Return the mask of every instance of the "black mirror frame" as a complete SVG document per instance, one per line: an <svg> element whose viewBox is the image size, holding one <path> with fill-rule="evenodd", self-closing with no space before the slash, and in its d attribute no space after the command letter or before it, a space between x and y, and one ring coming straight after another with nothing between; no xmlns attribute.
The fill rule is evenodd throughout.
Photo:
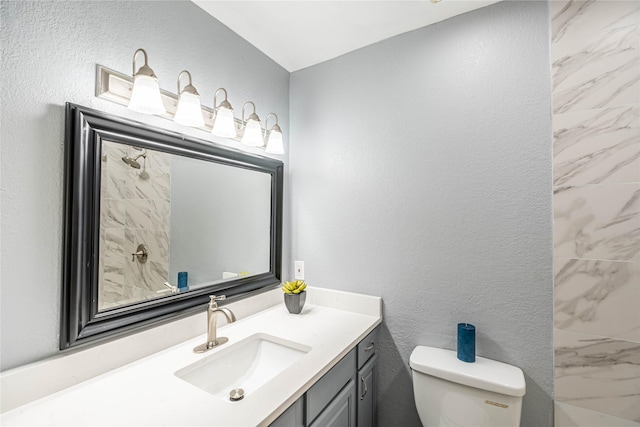
<svg viewBox="0 0 640 427"><path fill-rule="evenodd" d="M281 280L282 244L283 164L277 160L219 147L207 141L160 129L73 104L67 102L65 113L65 198L60 350L118 337L173 318L198 311L209 301L209 295L216 293L232 297L279 284ZM187 292L98 312L99 215L100 209L101 144L103 139L116 142L266 173L272 175L271 196L270 264L269 272L224 282Z"/></svg>

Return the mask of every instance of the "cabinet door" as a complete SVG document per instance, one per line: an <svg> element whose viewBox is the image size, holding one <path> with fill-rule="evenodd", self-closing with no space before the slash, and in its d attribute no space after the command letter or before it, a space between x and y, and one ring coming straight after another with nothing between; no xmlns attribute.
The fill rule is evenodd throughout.
<svg viewBox="0 0 640 427"><path fill-rule="evenodd" d="M357 378L358 384L358 399L357 422L357 427L375 427L376 423L376 385L375 376L376 372L375 368L376 356L373 356L358 372Z"/></svg>
<svg viewBox="0 0 640 427"><path fill-rule="evenodd" d="M328 372L309 389L306 394L306 422L309 426L340 392L349 381L353 379L356 373L356 352L354 348Z"/></svg>
<svg viewBox="0 0 640 427"><path fill-rule="evenodd" d="M325 408L315 421L309 427L356 427L356 389L353 378L348 383L329 405Z"/></svg>
<svg viewBox="0 0 640 427"><path fill-rule="evenodd" d="M301 397L283 413L273 422L270 425L270 427L304 427L304 397Z"/></svg>

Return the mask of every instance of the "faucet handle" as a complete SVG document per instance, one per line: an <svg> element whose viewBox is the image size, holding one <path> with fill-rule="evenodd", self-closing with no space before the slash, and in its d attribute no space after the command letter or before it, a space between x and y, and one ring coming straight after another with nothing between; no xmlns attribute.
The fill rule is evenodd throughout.
<svg viewBox="0 0 640 427"><path fill-rule="evenodd" d="M210 309L214 309L217 308L217 304L216 301L225 300L227 296L223 295L218 296L214 295L210 295L210 301L209 305Z"/></svg>

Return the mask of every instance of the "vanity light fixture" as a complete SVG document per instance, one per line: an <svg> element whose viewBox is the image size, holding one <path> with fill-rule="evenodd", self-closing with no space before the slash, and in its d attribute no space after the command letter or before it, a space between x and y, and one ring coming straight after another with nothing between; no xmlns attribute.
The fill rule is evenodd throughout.
<svg viewBox="0 0 640 427"><path fill-rule="evenodd" d="M174 122L183 125L195 127L204 127L204 122L200 100L200 96L196 89L192 84L192 78L190 72L184 69L179 75L177 80L178 94L178 103L176 112L174 118ZM181 91L180 86L181 77L186 74L188 78L188 83Z"/></svg>
<svg viewBox="0 0 640 427"><path fill-rule="evenodd" d="M269 134L265 150L266 153L277 154L284 154L283 140L282 135L282 131L278 123L278 116L274 113L269 113L265 120L265 129L268 129L268 125L269 117L274 116L276 122L274 126L269 130Z"/></svg>
<svg viewBox="0 0 640 427"><path fill-rule="evenodd" d="M242 109L242 120L233 116L234 112L228 100L227 90L223 88L217 89L214 95L212 108L201 104L199 95L192 83L192 76L186 69L180 73L177 80L178 95L159 88L157 77L148 64L148 56L145 50L141 48L136 50L133 56L133 74L124 74L97 64L96 72L96 97L127 106L134 111L157 115L181 124L195 127L208 132L217 137L227 138L240 142L244 145L260 148L271 154L284 154L282 131L278 123L278 116L271 112L267 117L274 116L275 124L270 129L267 123L266 128L262 130L260 120L256 113L256 105L251 101L246 102ZM144 64L138 68L136 64L139 54L143 54ZM183 78L184 73L188 78L187 86L181 87ZM248 104L253 109L245 120ZM225 96L219 103L217 99L219 94Z"/></svg>
<svg viewBox="0 0 640 427"><path fill-rule="evenodd" d="M260 120L255 111L255 105L252 101L248 101L243 105L242 112L242 124L244 132L242 138L241 143L248 146L257 147L262 147L264 143L262 136L262 130L260 124ZM253 106L253 111L245 122L245 107L250 104Z"/></svg>
<svg viewBox="0 0 640 427"><path fill-rule="evenodd" d="M212 116L213 120L212 134L220 137L233 138L237 137L236 131L233 110L227 98L227 91L223 88L218 88L214 94L214 111ZM221 90L224 94L224 101L223 99L218 106L217 102L217 95Z"/></svg>
<svg viewBox="0 0 640 427"><path fill-rule="evenodd" d="M135 51L133 58L133 87L130 100L128 106L129 109L148 114L165 114L166 111L160 94L160 90L157 77L153 71L148 65L148 58L145 49L139 49ZM144 63L136 72L136 58L139 52L143 53Z"/></svg>

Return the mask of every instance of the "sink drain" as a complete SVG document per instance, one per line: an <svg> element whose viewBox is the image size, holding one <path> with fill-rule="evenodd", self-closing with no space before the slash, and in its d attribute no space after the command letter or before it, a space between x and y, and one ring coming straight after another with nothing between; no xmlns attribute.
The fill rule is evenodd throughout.
<svg viewBox="0 0 640 427"><path fill-rule="evenodd" d="M231 390L229 394L229 397L231 401L238 401L244 398L244 390L241 388L236 388L232 390Z"/></svg>

